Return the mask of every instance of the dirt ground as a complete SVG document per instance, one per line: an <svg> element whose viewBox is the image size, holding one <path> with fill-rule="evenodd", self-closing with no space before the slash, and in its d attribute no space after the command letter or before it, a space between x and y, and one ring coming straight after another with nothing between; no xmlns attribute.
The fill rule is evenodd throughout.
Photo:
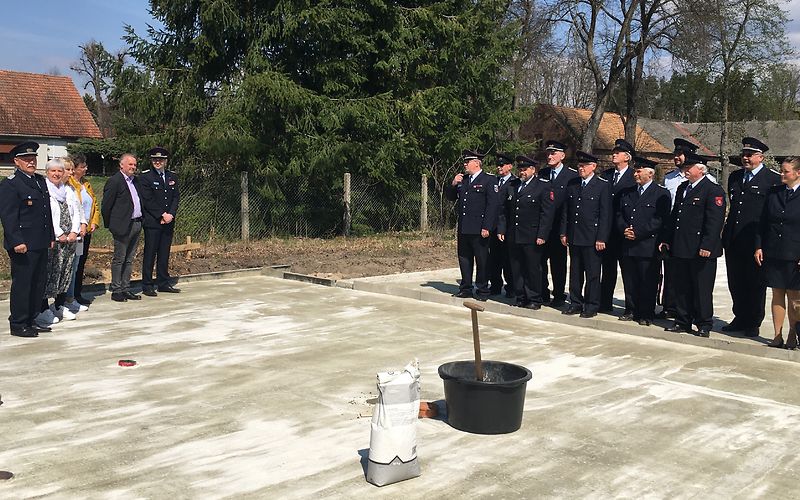
<svg viewBox="0 0 800 500"><path fill-rule="evenodd" d="M187 259L186 252L174 253L170 261L170 271L173 276L227 270L286 264L291 265L293 272L337 279L369 276L438 269L457 266L455 241L451 234L435 235L416 233L392 233L375 236L326 239L308 239L300 238L259 240L246 245L240 242L204 244L202 249L193 251L191 260ZM85 274L85 283L109 282L111 253L90 252ZM8 255L3 251L0 260L0 290L8 290L10 286ZM134 267L133 279L140 278L142 246L141 242Z"/></svg>

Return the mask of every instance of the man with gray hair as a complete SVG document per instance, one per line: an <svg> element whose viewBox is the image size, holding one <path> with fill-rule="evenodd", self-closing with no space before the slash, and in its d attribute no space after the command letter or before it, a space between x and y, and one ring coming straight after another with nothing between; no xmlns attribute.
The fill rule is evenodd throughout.
<svg viewBox="0 0 800 500"><path fill-rule="evenodd" d="M649 326L654 319L660 261L657 254L657 249L663 227L670 215L670 195L667 190L653 182L656 163L646 158L635 157L634 178L636 185L625 190L620 196L620 208L615 221L617 229L624 237L621 245L622 265L622 276L626 297L631 302L631 314L627 318L624 314L619 320L633 320L644 326Z"/></svg>
<svg viewBox="0 0 800 500"><path fill-rule="evenodd" d="M114 245L114 251L111 263L111 299L118 302L124 302L128 300L140 300L141 296L130 292L130 280L132 269L132 263L135 256L142 227L142 213L141 202L137 186L138 182L135 176L137 165L137 158L129 152L122 155L119 161L119 172L111 176L105 184L101 210L105 226L109 229L113 237Z"/></svg>
<svg viewBox="0 0 800 500"><path fill-rule="evenodd" d="M687 180L678 188L673 209L659 248L670 252L676 277L680 277L674 283L677 314L674 324L665 331L693 333L692 323L698 327L697 336L709 337L713 321L713 305L712 296L715 282L717 259L722 253L721 233L725 215L725 194L721 187L706 178L707 168L705 159L694 153L685 153L685 172Z"/></svg>

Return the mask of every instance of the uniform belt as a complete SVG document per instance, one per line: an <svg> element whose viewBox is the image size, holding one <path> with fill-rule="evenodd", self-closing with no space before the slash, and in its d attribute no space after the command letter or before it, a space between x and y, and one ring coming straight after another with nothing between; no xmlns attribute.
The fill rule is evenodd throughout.
<svg viewBox="0 0 800 500"><path fill-rule="evenodd" d="M133 218L132 221L135 222L140 222L142 221L142 217L136 217L138 218Z"/></svg>

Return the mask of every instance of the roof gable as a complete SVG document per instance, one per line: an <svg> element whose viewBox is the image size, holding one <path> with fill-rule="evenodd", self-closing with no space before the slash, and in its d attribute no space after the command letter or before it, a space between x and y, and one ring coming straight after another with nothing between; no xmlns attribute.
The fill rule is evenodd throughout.
<svg viewBox="0 0 800 500"><path fill-rule="evenodd" d="M0 135L75 138L102 138L100 131L70 78L65 76L57 76L0 70Z"/></svg>

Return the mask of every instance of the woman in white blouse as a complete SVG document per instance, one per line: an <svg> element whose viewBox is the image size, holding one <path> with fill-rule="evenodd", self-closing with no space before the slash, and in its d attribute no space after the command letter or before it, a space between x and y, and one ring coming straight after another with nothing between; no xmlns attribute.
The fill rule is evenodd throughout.
<svg viewBox="0 0 800 500"><path fill-rule="evenodd" d="M59 159L52 159L46 163L46 183L50 197L50 204L55 236L55 246L48 252L47 283L42 305L42 311L36 318L37 323L43 326L51 325L61 320L75 319L75 314L66 309L64 305L67 290L71 281L74 257L82 220L78 201L74 191L65 185L66 181L64 163ZM48 298L54 298L53 306L48 307Z"/></svg>

